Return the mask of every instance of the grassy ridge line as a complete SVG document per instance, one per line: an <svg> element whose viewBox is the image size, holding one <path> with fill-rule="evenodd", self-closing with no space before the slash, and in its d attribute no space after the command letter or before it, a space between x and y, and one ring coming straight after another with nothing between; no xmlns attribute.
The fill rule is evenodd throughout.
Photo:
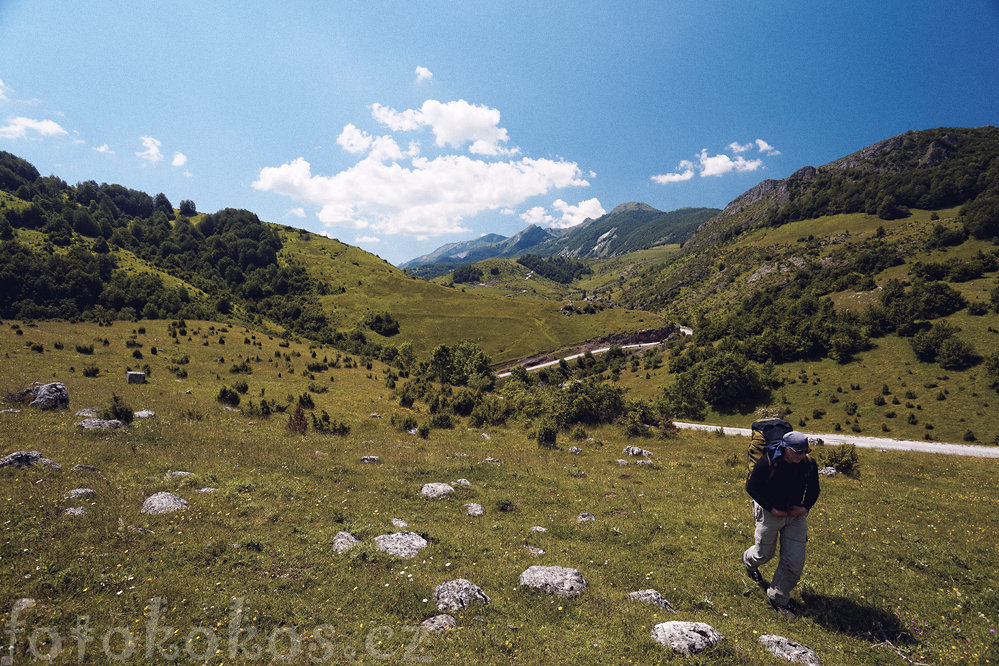
<svg viewBox="0 0 999 666"><path fill-rule="evenodd" d="M980 662L995 650L994 544L999 532L999 463L915 453L862 451L860 479L830 478L810 518L809 560L798 594L806 609L793 625L777 618L742 572L737 556L753 541L749 502L741 487L746 441L686 431L673 440L627 439L617 427L594 428L581 456L539 449L524 436L525 423L481 430L435 431L424 441L391 427L392 403L379 366L329 370L312 379L301 375L311 350L237 326L189 321L190 336L174 343L162 321L108 326L46 322L17 336L6 321L0 332L0 373L7 382L64 378L71 390L71 410L55 413L23 412L0 416L2 451L38 447L64 469L0 470L4 524L0 526L0 622L7 622L12 600L31 596L40 604L22 617L28 632L17 637L18 651L37 627L55 627L67 639L78 615L89 614L99 637L113 625L132 627L137 643L133 663L143 662L148 600L158 596L168 602L161 621L186 635L194 626L216 630L224 660L232 599L242 598L262 651L277 628L294 628L307 647L316 643L315 626L328 623L335 659L366 655L366 641L399 660L413 635L404 630L435 614L432 589L444 580L464 577L481 586L493 602L455 613L460 629L424 640L424 651L437 663L533 663L770 664L757 639L763 633L785 634L817 651L827 663L876 664L897 660L873 628L878 621L909 659L934 663ZM243 378L251 385L245 397L298 395L314 382L331 388L314 396L317 405L353 426L348 438L289 434L280 415L265 419L226 411L213 399L217 384ZM684 660L650 641L653 624L674 619L708 622L727 636L718 650ZM121 433L86 434L73 427L75 409L104 404L112 391L158 415ZM560 600L517 588L517 576L532 563L578 567L591 586L579 599ZM374 551L372 537L394 531L392 517L404 518L432 543L416 560L398 560ZM136 364L126 343L135 328L142 352L162 343L149 385L125 385L124 367ZM176 492L192 503L183 513L149 517L138 513L143 498L160 490ZM83 485L98 492L85 517L62 517L65 491ZM680 613L676 616L623 600L629 591L651 587L660 590ZM473 486L439 502L420 498L422 483L468 478ZM615 461L628 443L655 451L656 467L621 467ZM340 529L354 532L364 543L346 556L333 555L329 544ZM189 377L179 381L164 369L170 355L189 354ZM252 375L229 375L228 366L253 350ZM80 362L90 360L108 370L92 380L79 377ZM461 504L472 501L487 508L480 520L464 516ZM101 474L82 476L68 471L77 462L98 466ZM73 346L108 337L89 356ZM193 471L194 479L168 480L169 470ZM537 559L522 548L526 542L548 552ZM360 455L381 455L377 466L361 464ZM597 515L593 523L576 523L582 510ZM67 640L63 658L75 659L75 642ZM92 642L90 663L107 661ZM23 347L28 340L45 345L42 354ZM203 485L220 488L215 494L197 494ZM532 535L531 525L544 525L549 532ZM479 463L488 455L501 459L499 464Z"/></svg>

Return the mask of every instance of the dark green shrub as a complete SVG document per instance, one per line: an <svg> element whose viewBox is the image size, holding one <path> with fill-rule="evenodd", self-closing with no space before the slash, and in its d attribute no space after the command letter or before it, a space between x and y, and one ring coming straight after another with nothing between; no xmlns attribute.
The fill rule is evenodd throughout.
<svg viewBox="0 0 999 666"><path fill-rule="evenodd" d="M91 343L91 345L75 345L75 350L79 353L85 355L90 355L94 353L94 347Z"/></svg>
<svg viewBox="0 0 999 666"><path fill-rule="evenodd" d="M113 393L110 404L101 411L101 418L110 420L112 419L117 420L127 425L133 421L134 415L132 410L118 395Z"/></svg>
<svg viewBox="0 0 999 666"><path fill-rule="evenodd" d="M313 399L309 393L305 392L299 396L297 401L299 407L309 409L313 409L315 406Z"/></svg>
<svg viewBox="0 0 999 666"><path fill-rule="evenodd" d="M838 472L848 476L855 477L859 476L860 472L860 461L856 446L852 444L845 444L835 447L830 447L824 450L824 454L822 457L822 465L834 467Z"/></svg>
<svg viewBox="0 0 999 666"><path fill-rule="evenodd" d="M548 419L544 419L539 425L534 434L534 438L540 447L549 448L556 448L558 431L554 422Z"/></svg>
<svg viewBox="0 0 999 666"><path fill-rule="evenodd" d="M226 386L222 386L219 391L216 397L217 401L223 404L234 407L238 406L240 403L240 395L234 390Z"/></svg>
<svg viewBox="0 0 999 666"><path fill-rule="evenodd" d="M82 372L83 376L89 378L96 377L100 374L100 369L94 365L90 365L83 368Z"/></svg>

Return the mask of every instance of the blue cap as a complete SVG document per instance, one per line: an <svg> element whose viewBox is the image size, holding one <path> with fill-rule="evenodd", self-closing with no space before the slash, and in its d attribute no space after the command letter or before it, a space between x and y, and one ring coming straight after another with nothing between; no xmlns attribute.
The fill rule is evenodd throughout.
<svg viewBox="0 0 999 666"><path fill-rule="evenodd" d="M803 433L799 431L790 431L782 437L782 443L788 447L797 450L804 450L809 448L809 444L808 437Z"/></svg>

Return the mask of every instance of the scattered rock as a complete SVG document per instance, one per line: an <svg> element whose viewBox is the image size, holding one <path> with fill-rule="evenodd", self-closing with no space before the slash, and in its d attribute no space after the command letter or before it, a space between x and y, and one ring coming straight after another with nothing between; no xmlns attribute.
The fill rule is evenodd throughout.
<svg viewBox="0 0 999 666"><path fill-rule="evenodd" d="M195 474L191 472L187 471L172 471L167 474L170 479L175 479L195 476Z"/></svg>
<svg viewBox="0 0 999 666"><path fill-rule="evenodd" d="M400 518L393 518L391 521L392 525L398 528L405 528L409 527L409 523L405 520Z"/></svg>
<svg viewBox="0 0 999 666"><path fill-rule="evenodd" d="M11 610L11 615L12 617L36 605L36 600L32 598L21 598L13 603Z"/></svg>
<svg viewBox="0 0 999 666"><path fill-rule="evenodd" d="M423 485L421 491L421 495L428 498L433 499L442 497L454 492L454 488L450 484L444 483L428 483Z"/></svg>
<svg viewBox="0 0 999 666"><path fill-rule="evenodd" d="M151 418L155 416L155 412L151 410L145 409L133 412L133 417L138 419L142 419Z"/></svg>
<svg viewBox="0 0 999 666"><path fill-rule="evenodd" d="M685 655L707 649L715 646L725 637L707 623L694 622L670 621L663 623L656 624L651 633L653 639L659 643Z"/></svg>
<svg viewBox="0 0 999 666"><path fill-rule="evenodd" d="M75 414L76 417L87 418L93 418L99 416L99 410L95 408L87 408L77 411Z"/></svg>
<svg viewBox="0 0 999 666"><path fill-rule="evenodd" d="M126 529L131 532L135 533L146 534L154 534L156 533L152 530L145 528L132 525L128 525Z"/></svg>
<svg viewBox="0 0 999 666"><path fill-rule="evenodd" d="M811 649L782 636L772 635L762 635L759 639L760 643L776 658L790 662L810 666L817 666L821 663L818 655Z"/></svg>
<svg viewBox="0 0 999 666"><path fill-rule="evenodd" d="M340 531L335 536L332 543L332 548L335 553L341 554L349 550L360 543L358 539L348 532L344 531Z"/></svg>
<svg viewBox="0 0 999 666"><path fill-rule="evenodd" d="M455 611L464 608L477 601L487 604L491 601L480 587L463 578L447 581L435 587L434 596L439 610L446 610Z"/></svg>
<svg viewBox="0 0 999 666"><path fill-rule="evenodd" d="M654 461L646 459L641 460L636 461L637 466L638 465L646 466L650 466L654 465Z"/></svg>
<svg viewBox="0 0 999 666"><path fill-rule="evenodd" d="M0 414L13 414L20 413L21 410L17 409L10 408L6 409L0 410Z"/></svg>
<svg viewBox="0 0 999 666"><path fill-rule="evenodd" d="M621 459L616 460L616 461L619 466L627 466L629 461Z"/></svg>
<svg viewBox="0 0 999 666"><path fill-rule="evenodd" d="M584 522L595 521L595 515L590 512L582 512L577 518L577 522L581 523Z"/></svg>
<svg viewBox="0 0 999 666"><path fill-rule="evenodd" d="M61 465L45 457L38 451L16 451L0 459L0 468L7 467L14 467L20 469L27 469L38 463L55 470L61 469Z"/></svg>
<svg viewBox="0 0 999 666"><path fill-rule="evenodd" d="M417 435L418 433L418 428L414 427L407 430L407 433L411 435Z"/></svg>
<svg viewBox="0 0 999 666"><path fill-rule="evenodd" d="M86 507L80 506L66 508L63 512L64 515L73 516L79 516L86 515L87 511Z"/></svg>
<svg viewBox="0 0 999 666"><path fill-rule="evenodd" d="M476 503L466 503L464 507L466 514L470 516L477 517L484 515L484 508L480 504Z"/></svg>
<svg viewBox="0 0 999 666"><path fill-rule="evenodd" d="M525 545L524 549L528 551L528 553L535 557L537 557L545 554L546 551L540 548L529 545Z"/></svg>
<svg viewBox="0 0 999 666"><path fill-rule="evenodd" d="M548 531L546 527L540 526L532 526L529 531L533 533L543 533Z"/></svg>
<svg viewBox="0 0 999 666"><path fill-rule="evenodd" d="M580 447L573 446L568 449L570 454L578 455L582 454L582 449L578 448Z"/></svg>
<svg viewBox="0 0 999 666"><path fill-rule="evenodd" d="M835 467L829 466L825 466L818 470L818 474L825 476L834 476L838 473Z"/></svg>
<svg viewBox="0 0 999 666"><path fill-rule="evenodd" d="M468 457L468 454L461 452L455 452L453 455L456 457Z"/></svg>
<svg viewBox="0 0 999 666"><path fill-rule="evenodd" d="M500 463L499 459L497 459L493 457L487 457L481 462L488 463Z"/></svg>
<svg viewBox="0 0 999 666"><path fill-rule="evenodd" d="M627 595L626 599L640 602L652 605L675 614L676 612L669 602L663 597L661 593L654 589L647 589L633 592Z"/></svg>
<svg viewBox="0 0 999 666"><path fill-rule="evenodd" d="M316 450L313 455L320 456L326 456L330 455L328 453L324 451Z"/></svg>
<svg viewBox="0 0 999 666"><path fill-rule="evenodd" d="M127 384L146 384L146 375L144 372L134 371L126 371L126 380Z"/></svg>
<svg viewBox="0 0 999 666"><path fill-rule="evenodd" d="M96 467L91 465L85 464L77 464L72 467L70 471L75 473L86 472L91 472L98 473L100 470Z"/></svg>
<svg viewBox="0 0 999 666"><path fill-rule="evenodd" d="M380 462L380 457L373 455L366 455L361 457L360 462L366 464L371 464Z"/></svg>
<svg viewBox="0 0 999 666"><path fill-rule="evenodd" d="M368 416L370 416L370 418L374 418L379 419L383 417L380 414L376 413L372 413Z"/></svg>
<svg viewBox="0 0 999 666"><path fill-rule="evenodd" d="M33 398L29 405L44 410L63 409L68 407L70 401L68 391L63 383L55 382L35 387L34 384L26 390Z"/></svg>
<svg viewBox="0 0 999 666"><path fill-rule="evenodd" d="M654 454L650 451L643 449L639 447L632 446L628 446L623 449L624 454L636 457L652 457Z"/></svg>
<svg viewBox="0 0 999 666"><path fill-rule="evenodd" d="M460 478L450 483L452 486L456 486L471 487L472 484L465 478Z"/></svg>
<svg viewBox="0 0 999 666"><path fill-rule="evenodd" d="M578 596L587 588L587 582L578 570L559 566L547 566L533 565L520 574L520 585L539 589L547 593L559 596Z"/></svg>
<svg viewBox="0 0 999 666"><path fill-rule="evenodd" d="M486 433L481 433L481 438L485 440L491 440L491 436Z"/></svg>
<svg viewBox="0 0 999 666"><path fill-rule="evenodd" d="M123 423L119 420L115 419L88 418L76 423L75 425L85 430L107 430L120 429L125 427Z"/></svg>
<svg viewBox="0 0 999 666"><path fill-rule="evenodd" d="M378 536L374 539L377 550L384 552L390 555L410 559L414 558L418 552L427 546L428 542L422 537L415 533L406 531L402 531L391 534Z"/></svg>
<svg viewBox="0 0 999 666"><path fill-rule="evenodd" d="M172 512L185 509L189 506L187 501L172 493L166 492L158 492L146 499L142 504L141 513L148 514L159 514Z"/></svg>
<svg viewBox="0 0 999 666"><path fill-rule="evenodd" d="M428 619L421 623L421 627L429 631L436 632L452 629L456 627L457 625L455 618L448 614L441 614Z"/></svg>
<svg viewBox="0 0 999 666"><path fill-rule="evenodd" d="M203 494L208 494L213 493L218 491L218 489L213 487L205 487L196 490L196 493Z"/></svg>
<svg viewBox="0 0 999 666"><path fill-rule="evenodd" d="M241 412L241 410L237 408L235 408L229 405L225 405L224 407L225 411L232 412Z"/></svg>
<svg viewBox="0 0 999 666"><path fill-rule="evenodd" d="M63 498L68 500L77 499L90 499L95 497L96 493L93 489L87 488L77 488L69 491L64 494Z"/></svg>

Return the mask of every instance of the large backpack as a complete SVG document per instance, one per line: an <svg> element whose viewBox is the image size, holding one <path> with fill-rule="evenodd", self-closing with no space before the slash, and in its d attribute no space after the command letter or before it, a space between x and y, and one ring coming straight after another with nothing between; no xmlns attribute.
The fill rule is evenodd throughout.
<svg viewBox="0 0 999 666"><path fill-rule="evenodd" d="M764 446L778 442L786 433L793 431L793 426L787 421L777 418L765 418L753 422L751 427L752 433L748 451L748 461L747 480L756 463L764 453Z"/></svg>

